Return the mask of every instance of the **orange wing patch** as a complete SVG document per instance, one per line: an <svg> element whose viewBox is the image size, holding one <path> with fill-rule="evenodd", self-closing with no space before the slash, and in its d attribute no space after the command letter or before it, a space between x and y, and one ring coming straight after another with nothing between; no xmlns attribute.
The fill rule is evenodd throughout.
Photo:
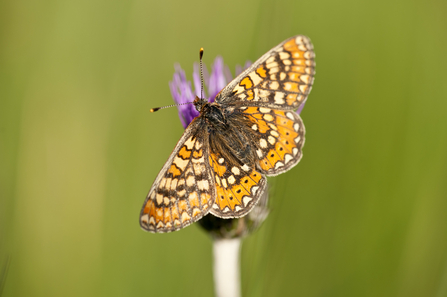
<svg viewBox="0 0 447 297"><path fill-rule="evenodd" d="M257 148L256 152L259 160L259 165L263 173L269 176L282 173L290 169L298 163L302 155L301 150L304 143L304 137L305 131L304 126L299 115L292 111L283 111L266 108L251 107L242 110L253 123L252 129L258 131L260 136L257 144Z"/></svg>
<svg viewBox="0 0 447 297"><path fill-rule="evenodd" d="M212 152L209 160L215 177L216 197L211 213L216 216L223 218L234 218L241 217L248 213L258 201L265 188L266 182L265 177L259 172L246 165L240 166L233 166L228 164L226 160Z"/></svg>

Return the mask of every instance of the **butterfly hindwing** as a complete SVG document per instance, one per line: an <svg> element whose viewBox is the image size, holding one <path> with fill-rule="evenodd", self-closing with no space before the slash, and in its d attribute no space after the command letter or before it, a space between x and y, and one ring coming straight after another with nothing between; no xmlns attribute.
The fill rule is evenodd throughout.
<svg viewBox="0 0 447 297"><path fill-rule="evenodd" d="M315 68L314 53L312 44L306 36L299 35L288 39L272 49L263 56L226 86L216 97L215 101L219 103L238 104L249 106L259 106L289 110L298 108L306 99L311 89L314 80Z"/></svg>
<svg viewBox="0 0 447 297"><path fill-rule="evenodd" d="M219 152L211 152L209 159L215 180L216 194L216 198L211 213L216 216L223 218L237 218L245 215L255 206L265 189L266 184L266 180L265 176L255 169L245 164L243 165L233 164L222 156Z"/></svg>
<svg viewBox="0 0 447 297"><path fill-rule="evenodd" d="M168 232L180 229L200 219L209 212L213 203L216 191L212 177L211 170L209 163L209 147L208 140L203 132L201 118L196 118L187 128L165 165L158 175L146 199L140 214L140 226L144 229L151 232Z"/></svg>
<svg viewBox="0 0 447 297"><path fill-rule="evenodd" d="M261 107L241 107L241 109L246 116L252 123L251 128L259 133L256 145L256 152L259 162L258 164L262 172L268 176L273 176L284 172L290 169L298 163L302 155L302 148L304 144L305 129L302 121L299 115L292 111L284 111Z"/></svg>

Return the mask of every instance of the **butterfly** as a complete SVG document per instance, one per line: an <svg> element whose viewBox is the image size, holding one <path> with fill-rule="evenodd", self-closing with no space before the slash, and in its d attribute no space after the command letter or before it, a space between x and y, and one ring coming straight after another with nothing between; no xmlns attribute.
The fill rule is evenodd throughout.
<svg viewBox="0 0 447 297"><path fill-rule="evenodd" d="M266 53L219 92L213 103L201 98L195 97L194 106L200 113L189 125L155 180L147 196L140 214L140 225L144 230L152 232L170 232L186 227L209 213L221 218L236 218L243 217L256 205L266 188L266 176L273 176L286 172L297 164L302 157L305 129L300 116L294 111L304 103L311 89L314 80L315 68L313 45L307 36L298 35L284 41Z"/></svg>

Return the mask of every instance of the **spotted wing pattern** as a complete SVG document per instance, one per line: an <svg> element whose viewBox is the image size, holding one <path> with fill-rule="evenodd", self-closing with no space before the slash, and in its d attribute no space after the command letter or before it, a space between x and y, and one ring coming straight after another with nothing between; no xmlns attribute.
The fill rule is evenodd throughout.
<svg viewBox="0 0 447 297"><path fill-rule="evenodd" d="M259 135L256 152L262 172L268 176L273 176L284 172L290 169L298 163L302 155L302 149L304 142L305 128L299 115L292 111L283 111L261 107L240 107L252 123L251 128L259 133Z"/></svg>
<svg viewBox="0 0 447 297"><path fill-rule="evenodd" d="M255 63L226 86L217 96L215 101L219 103L235 103L250 106L259 106L289 110L298 108L306 99L311 89L314 80L315 66L313 46L309 38L299 35L286 40L272 49L259 59Z"/></svg>
<svg viewBox="0 0 447 297"><path fill-rule="evenodd" d="M211 168L208 162L209 158L208 141L205 134L201 133L203 129L200 118L196 118L188 127L183 136L180 140L163 168L157 177L146 199L140 214L140 224L143 229L152 232L168 232L177 230L187 226L201 218L209 212L214 201L216 191L212 177Z"/></svg>
<svg viewBox="0 0 447 297"><path fill-rule="evenodd" d="M209 159L215 179L216 197L211 213L216 216L223 218L234 218L241 217L248 213L256 204L264 191L266 184L266 177L258 171L245 164L241 166L232 164L217 152L211 152Z"/></svg>
<svg viewBox="0 0 447 297"><path fill-rule="evenodd" d="M286 40L266 53L250 67L232 81L216 96L215 101L223 111L222 115L207 111L202 113L191 122L166 163L158 175L146 199L140 214L140 224L143 229L152 232L168 232L178 230L200 219L209 212L218 217L227 218L241 217L248 213L256 204L266 188L266 176L274 176L289 170L299 162L304 141L305 128L299 115L293 111L305 102L313 84L315 71L315 66L313 46L307 37L299 35ZM239 151L240 156L231 155L227 149L234 149L231 144L231 133L223 133L216 143L225 145L210 145L209 133L213 128L206 123L207 119L217 121L223 114L228 115L234 112L233 122L227 119L229 125L247 137L247 151ZM225 156L233 156L227 160Z"/></svg>

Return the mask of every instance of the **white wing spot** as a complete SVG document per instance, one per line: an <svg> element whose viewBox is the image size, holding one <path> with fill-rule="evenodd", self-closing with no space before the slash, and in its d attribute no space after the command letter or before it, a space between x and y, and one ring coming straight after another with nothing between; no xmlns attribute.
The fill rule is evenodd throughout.
<svg viewBox="0 0 447 297"><path fill-rule="evenodd" d="M245 88L239 85L235 85L237 86L234 88L234 90L237 94L240 93L244 92L245 90Z"/></svg>
<svg viewBox="0 0 447 297"><path fill-rule="evenodd" d="M175 190L178 182L178 179L173 179L171 183L171 187L170 188L171 190Z"/></svg>
<svg viewBox="0 0 447 297"><path fill-rule="evenodd" d="M254 196L259 188L258 186L253 186L251 189L251 190L253 194Z"/></svg>
<svg viewBox="0 0 447 297"><path fill-rule="evenodd" d="M271 121L270 122L274 120L273 116L270 114L264 114L263 118L267 121Z"/></svg>
<svg viewBox="0 0 447 297"><path fill-rule="evenodd" d="M225 158L220 158L218 161L219 164L223 164L225 160L223 159Z"/></svg>
<svg viewBox="0 0 447 297"><path fill-rule="evenodd" d="M299 124L297 123L295 123L294 126L293 125L295 131L297 132L299 128Z"/></svg>
<svg viewBox="0 0 447 297"><path fill-rule="evenodd" d="M294 156L296 156L298 153L298 149L297 148L293 148L292 151Z"/></svg>
<svg viewBox="0 0 447 297"><path fill-rule="evenodd" d="M183 211L181 218L182 216L182 222L184 222L191 219L191 218L186 211L184 213Z"/></svg>
<svg viewBox="0 0 447 297"><path fill-rule="evenodd" d="M194 184L195 180L193 175L191 175L187 177L186 182L186 183L188 187L192 187Z"/></svg>
<svg viewBox="0 0 447 297"><path fill-rule="evenodd" d="M181 170L179 171L184 171L184 170L186 167L188 163L188 160L184 160L181 158L177 156L176 156L173 161L173 165L174 164Z"/></svg>
<svg viewBox="0 0 447 297"><path fill-rule="evenodd" d="M266 148L267 146L267 141L265 139L261 138L260 140L260 144L261 148Z"/></svg>
<svg viewBox="0 0 447 297"><path fill-rule="evenodd" d="M246 206L250 203L250 201L254 200L252 198L248 196L244 196L242 201L245 207Z"/></svg>
<svg viewBox="0 0 447 297"><path fill-rule="evenodd" d="M145 223L146 224L147 224L149 219L149 215L148 214L144 214L146 215L141 216L141 222Z"/></svg>
<svg viewBox="0 0 447 297"><path fill-rule="evenodd" d="M262 78L254 72L253 72L249 74L249 78L250 77L252 81L255 86L259 84L262 80Z"/></svg>
<svg viewBox="0 0 447 297"><path fill-rule="evenodd" d="M273 74L279 72L280 68L279 70L279 67L273 67L275 68L270 68L269 71L270 74Z"/></svg>
<svg viewBox="0 0 447 297"><path fill-rule="evenodd" d="M281 162L277 162L275 165L275 169L277 169L284 166L285 165Z"/></svg>
<svg viewBox="0 0 447 297"><path fill-rule="evenodd" d="M287 112L286 115L289 119L294 120L294 117L292 113L291 112Z"/></svg>
<svg viewBox="0 0 447 297"><path fill-rule="evenodd" d="M278 130L277 126L273 124L269 123L268 124L270 128L270 129L274 130Z"/></svg>
<svg viewBox="0 0 447 297"><path fill-rule="evenodd" d="M192 141L192 137L191 137L185 141L185 146L186 146L188 150L191 150L192 149L194 145L194 141Z"/></svg>
<svg viewBox="0 0 447 297"><path fill-rule="evenodd" d="M242 167L243 170L247 172L250 170L249 166L246 164L245 163Z"/></svg>
<svg viewBox="0 0 447 297"><path fill-rule="evenodd" d="M197 187L198 185L199 190L208 190L209 188L209 184L208 180L202 180L197 182Z"/></svg>
<svg viewBox="0 0 447 297"><path fill-rule="evenodd" d="M260 109L259 107L259 111L262 113L269 113L271 110L272 109L266 108L261 107Z"/></svg>
<svg viewBox="0 0 447 297"><path fill-rule="evenodd" d="M290 54L286 52L281 52L279 53L280 59L288 59L290 56Z"/></svg>
<svg viewBox="0 0 447 297"><path fill-rule="evenodd" d="M271 57L270 58L266 60L266 64L268 64L275 61L275 57L273 56Z"/></svg>
<svg viewBox="0 0 447 297"><path fill-rule="evenodd" d="M277 62L273 62L271 63L267 63L266 65L268 69L271 69L275 67L278 67L278 63Z"/></svg>
<svg viewBox="0 0 447 297"><path fill-rule="evenodd" d="M309 82L309 75L301 75L300 78L304 83L308 84Z"/></svg>
<svg viewBox="0 0 447 297"><path fill-rule="evenodd" d="M227 179L230 184L234 184L235 182L236 181L234 176L232 175L227 178Z"/></svg>
<svg viewBox="0 0 447 297"><path fill-rule="evenodd" d="M231 170L233 174L238 175L240 174L240 172L239 168L235 167L234 166Z"/></svg>
<svg viewBox="0 0 447 297"><path fill-rule="evenodd" d="M258 130L258 127L255 123L251 128L256 131Z"/></svg>
<svg viewBox="0 0 447 297"><path fill-rule="evenodd" d="M276 92L275 95L274 99L276 104L283 104L285 103L284 96L285 98L285 93L281 92Z"/></svg>
<svg viewBox="0 0 447 297"><path fill-rule="evenodd" d="M285 162L286 164L292 160L293 158L290 154L286 154L285 157Z"/></svg>
<svg viewBox="0 0 447 297"><path fill-rule="evenodd" d="M276 141L276 139L272 136L268 136L268 142L272 145L274 145Z"/></svg>
<svg viewBox="0 0 447 297"><path fill-rule="evenodd" d="M163 195L158 193L156 196L156 201L158 205L162 204L163 200Z"/></svg>
<svg viewBox="0 0 447 297"><path fill-rule="evenodd" d="M270 87L271 89L276 90L279 88L279 83L276 81L274 81L270 83Z"/></svg>

